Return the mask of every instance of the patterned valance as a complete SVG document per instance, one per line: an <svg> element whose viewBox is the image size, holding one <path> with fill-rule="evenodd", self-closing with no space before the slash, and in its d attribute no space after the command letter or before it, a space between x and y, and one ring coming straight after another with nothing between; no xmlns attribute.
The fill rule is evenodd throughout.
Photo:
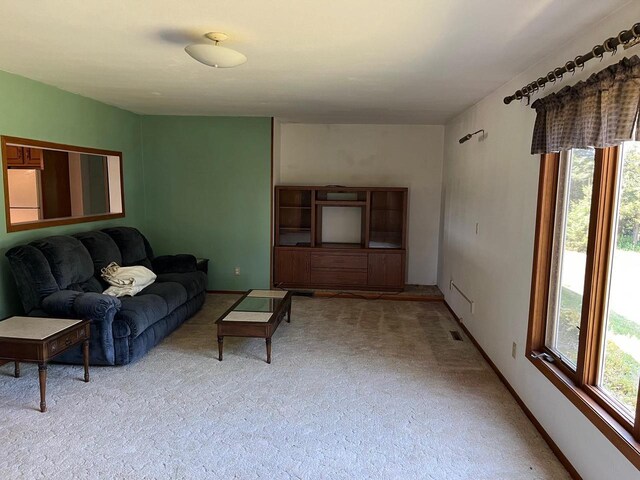
<svg viewBox="0 0 640 480"><path fill-rule="evenodd" d="M638 135L636 128L640 107L640 60L636 55L608 67L573 86L568 86L557 92L535 101L532 106L537 113L533 135L531 154L538 154L554 152L576 148L596 147L601 148L617 145L624 141L637 139Z"/></svg>

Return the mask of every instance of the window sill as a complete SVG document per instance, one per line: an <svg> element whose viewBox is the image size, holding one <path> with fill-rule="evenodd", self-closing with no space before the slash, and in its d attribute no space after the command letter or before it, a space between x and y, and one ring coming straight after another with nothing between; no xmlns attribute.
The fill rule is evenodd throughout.
<svg viewBox="0 0 640 480"><path fill-rule="evenodd" d="M547 377L595 426L636 468L640 469L640 443L634 439L632 434L619 423L613 417L585 392L574 384L572 380L563 373L560 368L539 358L535 359L527 355L527 357L541 373Z"/></svg>

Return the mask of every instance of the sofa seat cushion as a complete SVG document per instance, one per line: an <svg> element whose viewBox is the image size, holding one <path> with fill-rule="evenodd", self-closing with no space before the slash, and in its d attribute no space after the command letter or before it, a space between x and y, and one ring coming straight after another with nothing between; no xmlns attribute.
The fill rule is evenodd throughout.
<svg viewBox="0 0 640 480"><path fill-rule="evenodd" d="M207 280L207 276L204 272L196 271L197 272L169 273L159 274L156 281L157 283L172 282L180 283L186 290L189 300L206 290Z"/></svg>
<svg viewBox="0 0 640 480"><path fill-rule="evenodd" d="M188 297L187 292L184 286L179 283L173 282L163 282L159 283L155 282L137 294L137 296L152 295L157 295L166 301L168 313L173 312L178 307L188 301Z"/></svg>
<svg viewBox="0 0 640 480"><path fill-rule="evenodd" d="M169 313L167 303L161 296L153 294L139 295L132 297L120 297L122 305L120 310L115 317L116 321L120 320L126 323L131 331L131 335L134 339L150 326L164 317Z"/></svg>
<svg viewBox="0 0 640 480"><path fill-rule="evenodd" d="M98 279L94 277L92 277L87 280L88 281L71 284L66 287L67 290L71 290L88 293L88 292L101 293L105 290L102 285Z"/></svg>

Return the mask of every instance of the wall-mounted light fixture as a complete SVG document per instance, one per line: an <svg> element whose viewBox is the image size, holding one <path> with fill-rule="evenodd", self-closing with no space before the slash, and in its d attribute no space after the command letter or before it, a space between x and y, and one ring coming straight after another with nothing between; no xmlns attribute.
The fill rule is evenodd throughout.
<svg viewBox="0 0 640 480"><path fill-rule="evenodd" d="M459 139L459 143L462 144L469 140L475 135L481 132L482 132L483 136L484 136L485 131L482 129L479 130L473 133L468 134L463 137Z"/></svg>

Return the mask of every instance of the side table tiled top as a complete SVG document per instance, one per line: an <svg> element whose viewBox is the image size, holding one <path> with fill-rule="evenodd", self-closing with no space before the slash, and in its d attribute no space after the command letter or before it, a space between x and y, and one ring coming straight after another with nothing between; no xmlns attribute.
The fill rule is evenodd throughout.
<svg viewBox="0 0 640 480"><path fill-rule="evenodd" d="M34 340L43 340L69 327L81 322L81 320L62 319L14 316L0 322L0 337L13 338L20 338Z"/></svg>

